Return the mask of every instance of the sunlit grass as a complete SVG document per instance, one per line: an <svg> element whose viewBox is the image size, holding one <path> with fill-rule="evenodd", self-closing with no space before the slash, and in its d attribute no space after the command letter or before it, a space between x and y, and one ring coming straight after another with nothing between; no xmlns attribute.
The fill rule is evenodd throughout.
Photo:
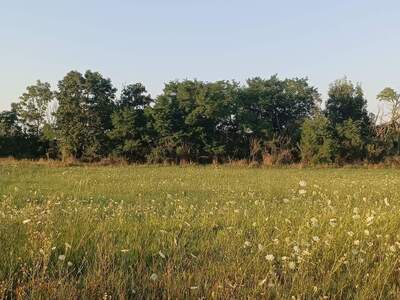
<svg viewBox="0 0 400 300"><path fill-rule="evenodd" d="M400 297L399 253L400 249L400 171L380 169L259 169L227 167L159 167L155 166L125 167L88 167L54 168L38 165L9 163L0 166L0 297L17 298L181 298L291 298L396 298Z"/></svg>

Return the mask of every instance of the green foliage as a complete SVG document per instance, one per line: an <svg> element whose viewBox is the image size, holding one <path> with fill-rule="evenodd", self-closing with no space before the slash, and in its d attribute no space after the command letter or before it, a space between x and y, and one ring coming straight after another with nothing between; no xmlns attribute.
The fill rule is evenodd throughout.
<svg viewBox="0 0 400 300"><path fill-rule="evenodd" d="M292 79L280 80L275 75L268 80L257 78L248 80L246 86L241 87L235 82L222 81L211 83L187 80L180 82L171 82L167 84L162 95L158 97L153 110L154 126L159 136L159 147L167 148L166 153L156 148L156 152L171 155L170 159L177 162L183 160L198 161L202 158L209 161L224 158L261 160L264 151L269 141L278 136L290 141L292 150L299 139L300 132L299 128L303 121L313 113L319 100L318 94L314 88L309 86L306 79Z"/></svg>
<svg viewBox="0 0 400 300"><path fill-rule="evenodd" d="M111 117L114 107L114 101L116 89L112 85L111 80L103 78L100 73L88 71L83 75L75 71L70 71L58 84L57 100L59 105L56 113L57 125L61 147L64 156L90 161L97 160L108 155L110 148L110 144L107 134L111 129Z"/></svg>
<svg viewBox="0 0 400 300"><path fill-rule="evenodd" d="M378 94L377 98L381 101L385 101L393 104L398 105L398 103L400 100L400 94L393 89L394 88L386 87ZM399 108L397 106L395 107Z"/></svg>
<svg viewBox="0 0 400 300"><path fill-rule="evenodd" d="M0 112L0 136L16 136L21 134L22 133L22 129L20 127L18 123L18 117L16 112L14 108L13 110Z"/></svg>
<svg viewBox="0 0 400 300"><path fill-rule="evenodd" d="M144 162L150 150L150 146L152 142L152 131L151 129L149 111L152 100L150 96L146 94L146 89L141 83L126 86L122 91L120 100L117 103L117 107L112 116L112 129L109 134L114 146L113 154L117 156L122 157L131 162Z"/></svg>
<svg viewBox="0 0 400 300"><path fill-rule="evenodd" d="M42 134L42 130L46 125L40 127L40 136L26 132L22 129L22 125L18 117L17 108L17 104L12 104L12 110L0 112L0 157L6 157L10 156L18 158L34 158L41 157L46 153L47 147L47 142Z"/></svg>
<svg viewBox="0 0 400 300"><path fill-rule="evenodd" d="M91 162L111 157L132 162L183 163L188 162L205 163L241 160L258 164L284 164L302 161L311 164L332 162L347 163L369 160L375 162L400 153L400 95L393 89L385 88L377 97L391 106L391 122L374 124L374 116L368 114L365 98L361 87L346 79L337 80L330 86L326 108L322 113L327 117L320 116L320 95L315 87L310 86L306 78L280 79L275 75L266 80L258 77L248 79L243 86L234 81L207 82L196 80L173 81L166 83L163 92L153 100L141 83L132 84L123 88L118 99L111 81L97 72L88 71L84 74L72 70L59 82L57 91L51 91L49 84L38 81L35 85L29 86L10 112L5 112L0 116L1 156L65 158ZM57 111L50 113L51 104L57 105Z"/></svg>
<svg viewBox="0 0 400 300"><path fill-rule="evenodd" d="M335 150L335 145L331 133L329 120L325 116L318 114L314 118L306 120L303 124L301 130L301 137L300 148L302 160L303 162L312 164L327 163L331 163L334 156Z"/></svg>
<svg viewBox="0 0 400 300"><path fill-rule="evenodd" d="M203 158L207 160L217 159L223 154L227 155L225 150L234 143L233 137L230 133L234 132L235 125L233 119L238 86L235 82L221 81L213 83L206 83L198 81L186 80L182 82L171 82L166 85L163 94L158 97L152 112L154 123L154 127L159 137L158 147L154 150L158 153L163 153L158 148L165 147L170 150L164 152L169 160L177 162L181 161L197 161Z"/></svg>
<svg viewBox="0 0 400 300"><path fill-rule="evenodd" d="M391 155L400 155L400 94L390 87L385 87L377 96L378 99L388 105L390 110L389 116L389 120L383 124L380 124L381 130L381 140L391 143L392 145L387 152Z"/></svg>
<svg viewBox="0 0 400 300"><path fill-rule="evenodd" d="M342 123L349 119L360 122L364 126L368 127L370 123L367 110L367 101L364 97L362 89L360 85L355 85L350 81L345 78L344 79L336 80L330 87L328 94L328 99L326 105L326 113L328 118L334 127L338 124Z"/></svg>
<svg viewBox="0 0 400 300"><path fill-rule="evenodd" d="M371 141L372 135L371 129L372 127L372 122L367 110L367 101L364 97L362 89L360 85L355 85L350 81L345 78L335 81L330 87L328 94L329 97L326 104L326 114L332 126L333 137L337 146L337 154L336 161L349 163L355 161L359 161L366 158L366 145Z"/></svg>
<svg viewBox="0 0 400 300"><path fill-rule="evenodd" d="M46 123L46 113L48 109L49 103L54 99L54 94L51 90L49 83L42 83L39 79L35 85L29 86L25 89L28 90L20 97L20 101L15 105L15 110L24 130L28 134L33 135L37 137L41 137L41 131L43 127Z"/></svg>
<svg viewBox="0 0 400 300"><path fill-rule="evenodd" d="M247 80L247 85L241 90L240 97L240 109L238 113L238 118L243 131L250 130L253 136L265 138L272 137L273 135L286 136L295 136L300 134L299 127L305 119L311 116L315 110L319 101L319 96L315 88L309 86L306 79L290 79L280 80L277 76L273 76L267 80L259 78L255 78ZM292 141L295 143L296 139Z"/></svg>
<svg viewBox="0 0 400 300"><path fill-rule="evenodd" d="M17 157L34 158L43 156L47 153L49 141L44 134L44 129L49 125L48 120L48 110L49 104L54 100L54 94L50 87L50 83L44 83L38 80L35 85L28 86L25 93L20 98L20 102L12 104L12 111L8 112L9 120L1 125L0 131L3 131L1 156L11 155Z"/></svg>
<svg viewBox="0 0 400 300"><path fill-rule="evenodd" d="M260 139L263 148L272 140L277 137L289 141L289 148L294 149L299 141L301 124L314 113L320 100L316 89L308 85L307 79L290 79L280 80L277 76L273 76L267 80L259 78L255 78L247 80L247 85L240 92L237 119L242 135L249 142L255 138ZM250 144L247 149L251 146Z"/></svg>
<svg viewBox="0 0 400 300"><path fill-rule="evenodd" d="M361 122L357 121L353 121L352 119L346 119L343 123L337 124L335 129L338 154L337 159L341 162L353 162L363 157L363 155L359 153L364 150L365 145L363 140L361 126Z"/></svg>
<svg viewBox="0 0 400 300"><path fill-rule="evenodd" d="M22 130L18 123L18 119L17 114L15 110L7 111L0 112L0 156L5 157L9 156L20 157L18 147L21 146L20 142L20 138L22 135Z"/></svg>

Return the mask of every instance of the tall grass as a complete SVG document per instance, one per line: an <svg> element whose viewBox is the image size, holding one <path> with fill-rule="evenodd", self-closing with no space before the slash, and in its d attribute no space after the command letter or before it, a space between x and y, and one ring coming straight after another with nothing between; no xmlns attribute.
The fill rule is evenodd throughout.
<svg viewBox="0 0 400 300"><path fill-rule="evenodd" d="M380 169L252 169L236 167L163 167L149 166L87 167L61 167L53 168L38 164L3 163L0 168L0 298L116 299L135 298L206 299L249 298L334 298L349 299L400 298L400 274L399 263L400 243L400 171Z"/></svg>

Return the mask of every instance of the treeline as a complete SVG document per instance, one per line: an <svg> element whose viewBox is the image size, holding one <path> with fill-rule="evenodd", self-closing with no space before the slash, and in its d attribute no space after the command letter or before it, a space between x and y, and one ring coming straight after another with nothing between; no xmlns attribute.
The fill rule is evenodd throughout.
<svg viewBox="0 0 400 300"><path fill-rule="evenodd" d="M399 128L400 95L391 88L386 88L378 95L379 99L388 103L392 109L388 122L378 124L376 116L368 113L366 100L361 87L346 79L338 80L331 84L325 109L321 109L321 99L317 89L309 84L307 79L299 78L281 80L276 75L268 79L256 78L248 79L244 85L234 81L205 82L196 80L172 81L166 84L161 95L152 98L141 83L126 85L119 94L109 79L96 72L88 71L84 74L72 70L59 82L56 90L51 89L50 84L39 81L34 85L28 87L17 103L12 103L11 110L0 112L0 153L1 157L68 159L91 162L107 159L120 159L136 163L181 163L186 162L205 163L244 160L251 162L270 164L287 164L301 161L308 164L331 163L379 162L396 157L400 151Z"/></svg>

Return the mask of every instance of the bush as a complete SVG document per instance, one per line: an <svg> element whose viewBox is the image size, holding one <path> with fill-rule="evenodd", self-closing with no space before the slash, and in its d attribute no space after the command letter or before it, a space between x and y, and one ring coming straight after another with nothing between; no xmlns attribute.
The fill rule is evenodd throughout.
<svg viewBox="0 0 400 300"><path fill-rule="evenodd" d="M303 162L308 164L331 163L333 158L334 150L334 145L332 137L329 129L330 125L329 121L325 116L319 115L312 119L308 119L303 123L301 137L300 147L301 157Z"/></svg>
<svg viewBox="0 0 400 300"><path fill-rule="evenodd" d="M365 158L365 145L363 139L362 132L361 123L357 121L353 121L352 119L348 119L342 123L337 125L335 129L336 137L336 142L338 151L336 159L338 163L352 163L361 160Z"/></svg>

